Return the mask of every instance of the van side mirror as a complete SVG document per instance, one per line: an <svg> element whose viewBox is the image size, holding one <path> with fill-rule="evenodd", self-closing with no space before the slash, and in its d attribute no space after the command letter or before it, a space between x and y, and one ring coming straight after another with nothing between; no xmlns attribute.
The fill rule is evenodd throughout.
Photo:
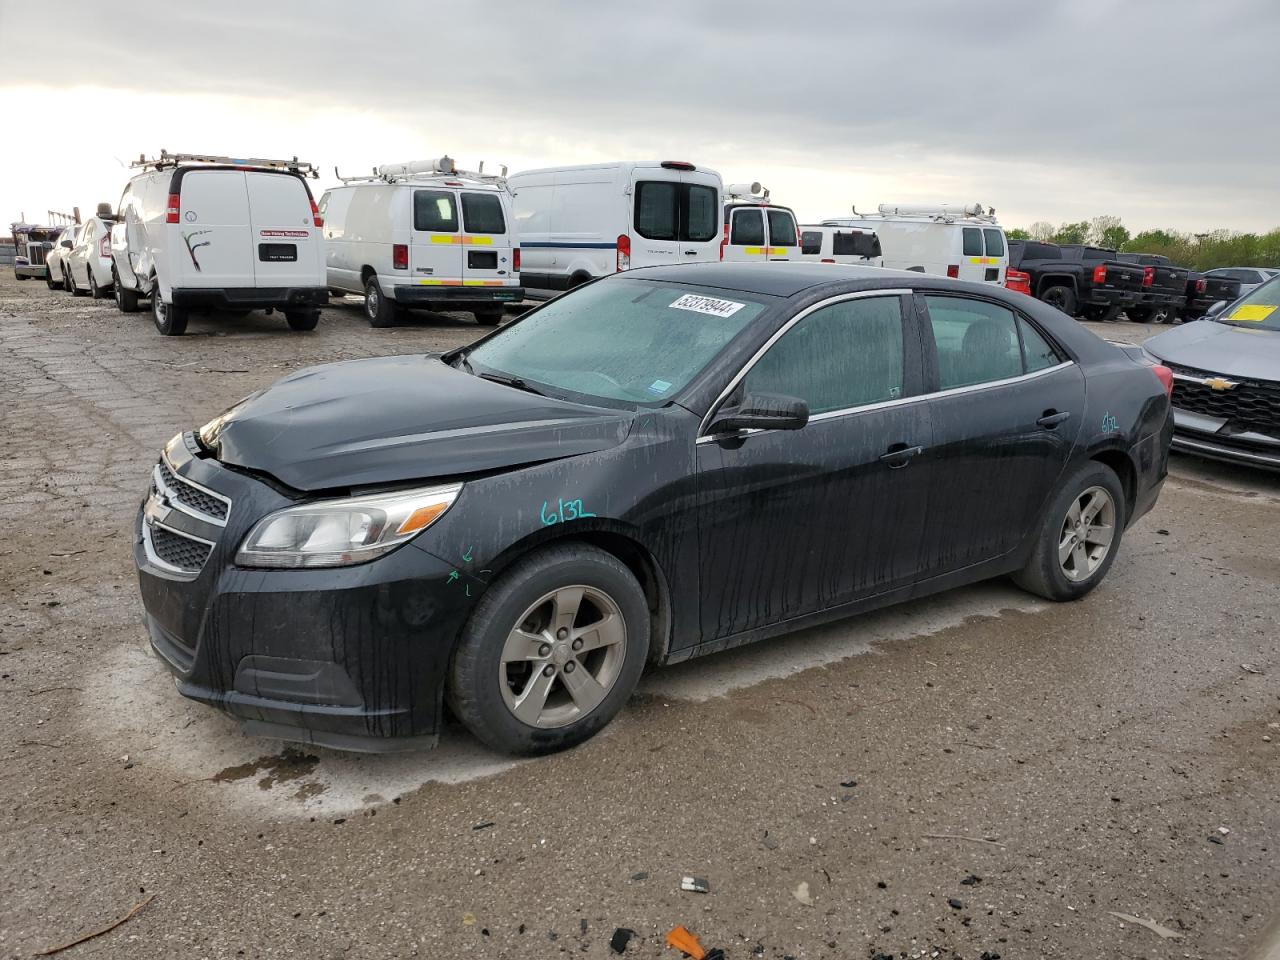
<svg viewBox="0 0 1280 960"><path fill-rule="evenodd" d="M1228 301L1217 301L1209 306L1204 315L1205 318L1211 318L1223 312L1228 305Z"/></svg>
<svg viewBox="0 0 1280 960"><path fill-rule="evenodd" d="M722 407L709 426L709 434L730 433L743 430L798 430L806 426L809 419L809 409L807 403L799 398L775 394L758 393L744 395L739 402L731 406Z"/></svg>

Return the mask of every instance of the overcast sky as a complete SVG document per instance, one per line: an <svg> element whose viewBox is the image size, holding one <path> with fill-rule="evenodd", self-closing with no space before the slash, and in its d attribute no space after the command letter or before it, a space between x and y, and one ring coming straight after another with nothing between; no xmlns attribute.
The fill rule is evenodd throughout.
<svg viewBox="0 0 1280 960"><path fill-rule="evenodd" d="M1118 214L1130 228L1265 230L1280 226L1280 185L1277 181L1280 5L1276 0L1081 0L989 2L807 0L796 3L644 2L354 3L317 0L302 6L221 0L195 8L150 0L58 5L0 0L0 223L118 198L128 175L121 162L159 149L312 159L331 183L333 166L360 173L377 163L450 154L468 169L483 159L512 169L617 159L685 159L720 171L728 181L760 180L807 222L884 202L947 200L991 204L1006 227Z"/></svg>

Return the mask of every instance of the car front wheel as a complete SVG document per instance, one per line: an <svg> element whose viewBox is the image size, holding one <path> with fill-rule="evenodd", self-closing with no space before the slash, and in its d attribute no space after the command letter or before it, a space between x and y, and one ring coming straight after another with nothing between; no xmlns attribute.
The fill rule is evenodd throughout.
<svg viewBox="0 0 1280 960"><path fill-rule="evenodd" d="M634 576L615 556L585 544L574 543L550 546L516 563L485 593L469 621L451 664L447 693L452 712L480 741L501 752L528 755L547 753L574 746L593 736L615 716L631 695L643 669L649 648L649 612L645 596Z"/></svg>
<svg viewBox="0 0 1280 960"><path fill-rule="evenodd" d="M1106 575L1119 548L1126 520L1126 505L1122 486L1115 472L1101 462L1089 461L1074 472L1060 488L1049 507L1027 565L1013 577L1015 582L1024 589L1051 600L1066 601L1081 598L1099 584Z"/></svg>

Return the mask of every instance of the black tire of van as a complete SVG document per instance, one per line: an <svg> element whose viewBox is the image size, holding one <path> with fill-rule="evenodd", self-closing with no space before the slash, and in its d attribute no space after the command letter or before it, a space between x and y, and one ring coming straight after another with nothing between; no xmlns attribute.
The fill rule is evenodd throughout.
<svg viewBox="0 0 1280 960"><path fill-rule="evenodd" d="M116 271L113 266L113 287L117 306L120 312L125 313L139 312L138 292L124 288Z"/></svg>
<svg viewBox="0 0 1280 960"><path fill-rule="evenodd" d="M497 306L474 310L474 315L478 324L486 326L496 326L500 324L504 317L504 310L502 306Z"/></svg>
<svg viewBox="0 0 1280 960"><path fill-rule="evenodd" d="M319 309L293 309L285 311L285 317L290 329L296 331L310 331L316 328L320 315Z"/></svg>
<svg viewBox="0 0 1280 960"><path fill-rule="evenodd" d="M164 303L157 283L153 283L151 298L153 321L159 333L165 336L180 336L184 334L187 326L188 318L188 311L183 307Z"/></svg>
<svg viewBox="0 0 1280 960"><path fill-rule="evenodd" d="M387 298L381 290L376 277L371 277L365 285L364 290L365 301L364 306L364 312L371 326L377 328L385 328L393 325L398 315L398 311L393 301Z"/></svg>

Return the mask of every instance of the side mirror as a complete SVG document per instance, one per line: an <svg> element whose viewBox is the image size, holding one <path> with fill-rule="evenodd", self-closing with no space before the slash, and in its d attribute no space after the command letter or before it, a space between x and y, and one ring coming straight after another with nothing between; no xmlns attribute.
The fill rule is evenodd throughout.
<svg viewBox="0 0 1280 960"><path fill-rule="evenodd" d="M106 220L110 220L114 219L113 211L110 203L107 202L97 203L96 214L100 219Z"/></svg>
<svg viewBox="0 0 1280 960"><path fill-rule="evenodd" d="M803 399L776 394L758 393L744 395L739 403L721 408L708 430L712 434L730 433L743 430L798 430L807 425L809 418L809 407Z"/></svg>
<svg viewBox="0 0 1280 960"><path fill-rule="evenodd" d="M1227 301L1218 301L1209 306L1204 315L1205 318L1211 318L1223 312L1229 304Z"/></svg>
<svg viewBox="0 0 1280 960"><path fill-rule="evenodd" d="M61 241L60 246L67 249L72 249L74 245L71 240L65 240L65 239Z"/></svg>

